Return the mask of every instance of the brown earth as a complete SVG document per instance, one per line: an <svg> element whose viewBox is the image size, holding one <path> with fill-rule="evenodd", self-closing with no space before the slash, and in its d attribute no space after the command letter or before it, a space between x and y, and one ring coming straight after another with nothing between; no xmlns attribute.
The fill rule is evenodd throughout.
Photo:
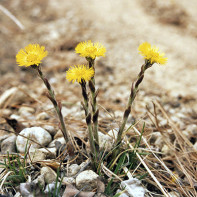
<svg viewBox="0 0 197 197"><path fill-rule="evenodd" d="M15 60L15 56L19 49L30 43L38 43L44 45L49 52L48 56L43 62L43 70L52 82L57 93L57 97L67 102L76 103L81 97L79 88L77 84L69 84L65 79L65 72L70 65L86 63L84 59L75 54L74 49L78 42L89 40L101 42L107 49L106 58L97 58L96 65L96 81L100 89L99 100L102 105L109 110L112 110L119 117L127 101L132 81L136 79L137 74L140 70L140 67L143 63L143 59L138 53L137 49L140 44L145 41L157 46L168 57L168 63L164 66L155 65L147 71L141 87L141 91L137 99L136 112L139 112L138 118L144 113L146 104L151 102L156 97L162 98L162 102L180 102L180 106L184 106L197 112L197 105L196 101L197 95L197 68L197 5L196 0L184 0L180 1L176 0L102 0L85 0L81 1L77 0L68 1L64 0L55 1L51 0L34 1L16 0L7 1L3 0L0 4L10 11L23 25L24 29L20 29L7 15L0 10L0 79L0 96L6 90L14 86L19 86L26 85L30 93L34 93L38 103L32 107L37 108L37 112L42 111L40 104L44 105L49 103L43 96L44 87L40 85L40 81L30 68L21 68L16 65ZM22 103L24 105L31 105L31 102L28 100ZM29 124L34 124L29 119ZM4 123L3 119L0 123Z"/></svg>

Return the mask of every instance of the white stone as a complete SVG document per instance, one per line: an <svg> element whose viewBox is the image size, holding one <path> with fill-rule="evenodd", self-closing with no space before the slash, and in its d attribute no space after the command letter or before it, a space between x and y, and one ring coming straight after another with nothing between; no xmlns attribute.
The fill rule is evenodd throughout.
<svg viewBox="0 0 197 197"><path fill-rule="evenodd" d="M169 191L170 197L180 197L180 194L174 191L170 192Z"/></svg>
<svg viewBox="0 0 197 197"><path fill-rule="evenodd" d="M39 113L36 117L36 120L47 120L51 117L45 112L43 112Z"/></svg>
<svg viewBox="0 0 197 197"><path fill-rule="evenodd" d="M69 177L71 177L75 175L79 172L80 168L81 167L77 164L73 164L69 166L68 169L66 176L67 175Z"/></svg>
<svg viewBox="0 0 197 197"><path fill-rule="evenodd" d="M42 146L46 146L51 142L52 138L50 134L47 131L40 127L30 127L32 128L27 128L22 130L20 133L20 135L22 135L26 137L31 140L28 140L27 139L21 136L17 136L16 143L17 148L20 153L24 153L27 142L28 141L28 147L30 146L30 151L36 149L40 148ZM31 141L32 140L40 144L37 144ZM31 146L29 145L31 144Z"/></svg>
<svg viewBox="0 0 197 197"><path fill-rule="evenodd" d="M67 183L71 184L75 184L76 183L75 178L71 177L64 177L62 181L63 184L69 184Z"/></svg>
<svg viewBox="0 0 197 197"><path fill-rule="evenodd" d="M4 140L3 141L1 144L1 152L5 154L7 154L7 152L12 153L16 153L16 137L15 135L11 135L11 136L7 138Z"/></svg>
<svg viewBox="0 0 197 197"><path fill-rule="evenodd" d="M43 153L45 154L46 158L47 160L47 158L52 159L56 158L56 153L57 149L55 147L53 148L47 148L47 150L44 148L37 149L39 150ZM48 150L50 151L47 151Z"/></svg>
<svg viewBox="0 0 197 197"><path fill-rule="evenodd" d="M27 113L32 114L36 111L34 110L36 109L29 107L24 106L19 109L19 114L22 115Z"/></svg>
<svg viewBox="0 0 197 197"><path fill-rule="evenodd" d="M98 132L99 140L99 144L100 148L103 148L109 151L109 149L110 151L112 147L116 138L117 138L118 133L117 130L113 129L115 130L111 130L106 134L101 133L103 132Z"/></svg>
<svg viewBox="0 0 197 197"><path fill-rule="evenodd" d="M193 146L196 151L197 151L197 142L195 142L195 144Z"/></svg>
<svg viewBox="0 0 197 197"><path fill-rule="evenodd" d="M96 173L91 170L87 170L82 172L76 177L76 186L78 189L82 189L85 185L86 186L86 190L88 191L92 191L91 190L96 188L97 186L97 178L99 177Z"/></svg>
<svg viewBox="0 0 197 197"><path fill-rule="evenodd" d="M13 114L10 116L10 120L11 119L21 120L21 117L19 115Z"/></svg>
<svg viewBox="0 0 197 197"><path fill-rule="evenodd" d="M22 86L20 89L16 87L13 87L9 89L4 92L0 97L0 108L1 108L6 104L8 104L10 107L10 105L20 103L24 101L27 97L27 95L23 92L25 92L25 89ZM21 91L21 88L23 88L24 90L24 91ZM9 101L9 102L6 101L10 100Z"/></svg>
<svg viewBox="0 0 197 197"><path fill-rule="evenodd" d="M41 151L38 149L34 150L36 151L29 151L29 155L31 159L32 163L33 162L41 161L46 159L46 154L45 154Z"/></svg>
<svg viewBox="0 0 197 197"><path fill-rule="evenodd" d="M162 148L161 151L161 152L167 155L171 154L170 153L170 149L169 146L165 144Z"/></svg>
<svg viewBox="0 0 197 197"><path fill-rule="evenodd" d="M145 195L145 190L142 186L140 181L139 180L135 178L131 178L131 179L124 181L121 182L121 187L125 189L124 190L130 195L128 196L137 197L144 197Z"/></svg>
<svg viewBox="0 0 197 197"><path fill-rule="evenodd" d="M62 144L66 144L66 142L64 138L65 137L61 137L59 138L58 138L52 141L51 142L48 146L50 148L56 147L55 144L56 141L58 141Z"/></svg>
<svg viewBox="0 0 197 197"><path fill-rule="evenodd" d="M42 127L46 130L53 136L57 133L57 131L53 126L49 125L45 125Z"/></svg>
<svg viewBox="0 0 197 197"><path fill-rule="evenodd" d="M44 179L47 184L49 184L56 180L57 175L54 170L53 170L49 167L42 167L40 172L42 176L43 174L44 178Z"/></svg>

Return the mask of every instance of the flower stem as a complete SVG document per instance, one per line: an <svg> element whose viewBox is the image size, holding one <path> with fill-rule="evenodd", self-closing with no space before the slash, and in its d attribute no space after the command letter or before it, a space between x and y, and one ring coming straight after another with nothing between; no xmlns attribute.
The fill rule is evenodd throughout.
<svg viewBox="0 0 197 197"><path fill-rule="evenodd" d="M37 66L33 67L32 65L33 68L37 70L39 76L44 83L48 91L49 97L49 98L53 104L59 119L61 127L61 130L63 134L64 138L66 142L66 143L70 142L70 138L64 122L63 117L61 110L61 104L59 103L57 103L54 91L48 81L44 76L41 70L40 66Z"/></svg>
<svg viewBox="0 0 197 197"><path fill-rule="evenodd" d="M95 146L94 139L92 131L91 116L91 114L89 113L86 118L86 123L88 127L88 134L90 145L91 152L90 154L92 162L93 167L96 169L96 164L95 160L96 161L95 159L97 154L96 151Z"/></svg>
<svg viewBox="0 0 197 197"><path fill-rule="evenodd" d="M135 83L135 86L133 82L131 89L131 93L128 102L127 107L124 113L121 125L120 125L117 138L116 140L115 147L117 147L118 148L114 150L113 156L114 158L117 154L120 147L119 145L120 145L122 139L122 135L126 124L130 113L132 104L135 99L136 96L139 89L139 86L143 80L145 71L153 65L148 62L147 60L141 67L141 70L139 74Z"/></svg>
<svg viewBox="0 0 197 197"><path fill-rule="evenodd" d="M91 80L89 82L89 86L91 94L92 100L92 105L93 119L93 123L94 127L93 130L95 143L97 154L99 151L99 145L98 128L98 115L99 111L97 109L97 103L96 99L98 94L98 91L96 91L95 86L95 77L93 76ZM89 58L88 60L87 58L87 60L89 64L89 68L93 67L94 71L95 70L94 65L94 59Z"/></svg>
<svg viewBox="0 0 197 197"><path fill-rule="evenodd" d="M83 79L81 83L78 83L81 85L82 93L82 94L84 101L83 107L85 112L85 116L87 116L89 112L89 107L88 102L89 100L86 88L86 83Z"/></svg>

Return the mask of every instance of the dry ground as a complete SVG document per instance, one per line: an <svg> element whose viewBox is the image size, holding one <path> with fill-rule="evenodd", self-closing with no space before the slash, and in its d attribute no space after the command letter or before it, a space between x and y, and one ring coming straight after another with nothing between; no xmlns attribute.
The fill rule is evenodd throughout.
<svg viewBox="0 0 197 197"><path fill-rule="evenodd" d="M38 1L14 0L7 1L3 0L0 4L9 10L24 26L24 30L22 30L4 13L0 11L0 77L0 94L11 87L24 84L28 87L29 91L36 94L43 91L35 74L29 69L22 69L16 66L15 59L15 55L19 49L30 43L39 43L45 45L49 53L48 57L44 60L44 70L49 78L53 81L58 95L63 99L69 102L77 102L79 95L79 87L75 84L70 84L65 81L65 71L71 65L86 62L74 53L74 48L78 42L86 40L98 41L104 44L107 50L106 57L98 59L96 68L97 72L96 77L98 86L101 90L99 99L103 106L115 113L120 110L124 109L130 89L131 83L135 78L140 69L143 59L138 53L137 49L140 43L147 41L159 47L161 51L165 52L168 59L167 65L163 66L155 65L147 71L142 87L142 92L139 97L135 109L140 114L132 114L138 118L146 111L145 105L151 102L155 97L160 98L163 103L177 102L183 107L197 111L197 90L196 86L197 82L197 32L197 4L196 0L168 0L164 1L160 0L90 0L92 1L85 0L81 1L77 0L61 0L57 1L49 0ZM23 105L30 105L29 101ZM196 119L192 122L196 125ZM45 99L40 101L44 103Z"/></svg>

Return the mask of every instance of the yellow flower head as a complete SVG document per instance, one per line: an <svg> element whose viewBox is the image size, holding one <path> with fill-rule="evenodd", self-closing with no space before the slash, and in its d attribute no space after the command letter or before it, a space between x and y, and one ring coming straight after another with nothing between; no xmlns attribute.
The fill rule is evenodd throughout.
<svg viewBox="0 0 197 197"><path fill-rule="evenodd" d="M93 43L92 43L90 39L89 41L81 42L76 46L75 51L75 52L80 54L80 56L88 58L95 59L97 57L101 56L105 57L106 48L101 44L99 42Z"/></svg>
<svg viewBox="0 0 197 197"><path fill-rule="evenodd" d="M140 54L145 57L143 58L145 59L152 64L156 63L161 64L165 64L167 62L167 58L163 56L165 56L165 54L160 52L158 48L154 47L156 46L151 47L151 44L147 43L149 42L145 42L141 44L138 49Z"/></svg>
<svg viewBox="0 0 197 197"><path fill-rule="evenodd" d="M78 66L71 67L66 73L66 78L68 81L72 81L74 83L76 80L79 84L80 83L83 81L81 80L88 81L94 76L94 69L91 67L90 69L88 66L84 65L76 65Z"/></svg>
<svg viewBox="0 0 197 197"><path fill-rule="evenodd" d="M46 50L45 52L45 47L38 44L29 44L29 45L24 48L26 49L21 49L16 56L16 61L19 67L20 66L24 66L28 67L29 66L35 65L39 66L38 65L43 62L41 62L42 59L47 56L48 52Z"/></svg>

